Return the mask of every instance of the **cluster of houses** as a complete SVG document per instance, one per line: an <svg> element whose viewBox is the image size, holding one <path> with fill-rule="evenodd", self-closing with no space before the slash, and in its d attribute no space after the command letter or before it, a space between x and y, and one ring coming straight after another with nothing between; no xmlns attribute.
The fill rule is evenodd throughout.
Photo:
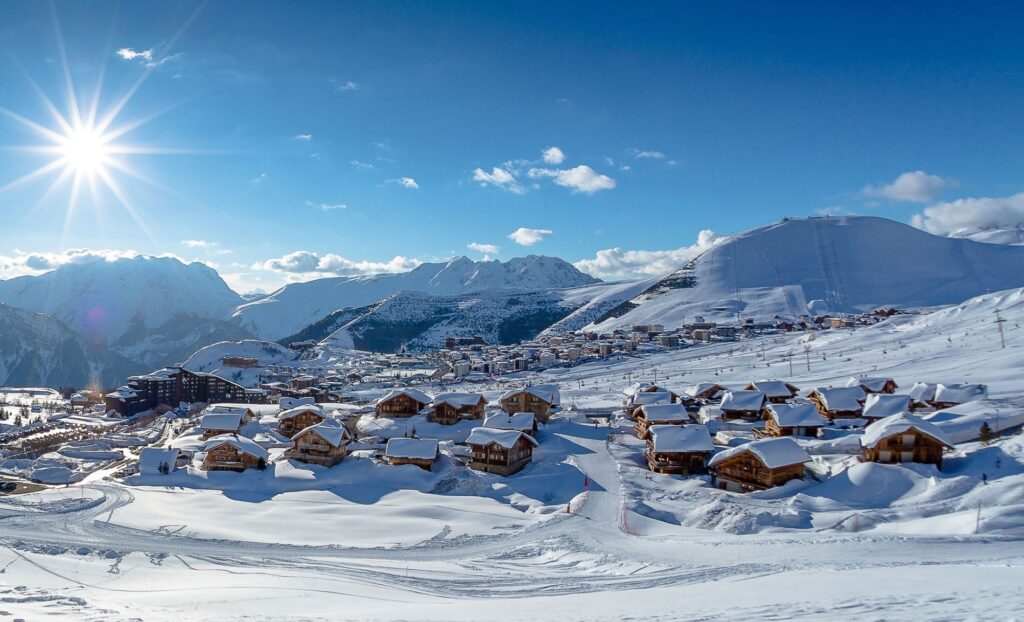
<svg viewBox="0 0 1024 622"><path fill-rule="evenodd" d="M471 469L506 476L520 471L532 460L533 450L538 444L535 435L539 424L547 423L551 415L560 405L559 389L553 385L536 385L508 390L498 398L498 410L487 410L488 400L479 393L441 393L431 397L413 387L391 390L373 403L372 411L376 417L398 419L422 415L430 422L452 426L462 421L479 421L480 425L472 428L465 442L466 465ZM282 398L276 418L276 434L291 443L281 455L284 459L328 467L341 463L356 440L356 428L309 398ZM244 471L248 469L265 469L271 457L267 446L280 442L272 438L263 444L257 435L246 435L246 427L259 419L248 404L213 404L202 412L198 425L202 469L209 471ZM412 464L430 471L440 455L440 439L399 437L389 439L381 452L384 462L393 465ZM188 461L184 453L162 448L145 448L140 457L140 471L165 473Z"/></svg>
<svg viewBox="0 0 1024 622"><path fill-rule="evenodd" d="M679 393L655 384L637 384L625 391L624 413L635 422L634 430L638 438L648 443L644 453L650 471L685 475L711 473L719 489L742 492L767 489L804 476L804 465L812 459L794 437L816 437L825 425L864 429L860 439L862 460L889 464L911 462L942 465L943 452L954 447L941 430L920 414L988 397L985 384L942 384L916 383L906 394L897 394L898 386L891 378L852 378L842 387L816 387L802 395L798 387L780 380L759 380L732 390L715 383L697 384ZM754 440L718 452L710 428L724 424L748 424Z"/></svg>

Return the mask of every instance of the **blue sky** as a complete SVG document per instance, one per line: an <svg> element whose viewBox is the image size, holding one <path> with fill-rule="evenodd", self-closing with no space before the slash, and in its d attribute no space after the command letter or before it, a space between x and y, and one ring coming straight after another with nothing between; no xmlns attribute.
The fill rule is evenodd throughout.
<svg viewBox="0 0 1024 622"><path fill-rule="evenodd" d="M1020 4L864 3L853 5L790 3L360 3L56 3L5 3L0 24L0 106L10 113L0 119L0 210L8 233L0 242L0 277L31 273L83 256L82 247L107 256L130 251L208 261L238 290L271 289L289 280L400 269L460 254L504 259L529 253L558 255L605 279L664 272L724 234L791 216L852 213L890 216L944 235L963 227L1016 224L1023 221L1024 51ZM28 75L67 117L69 108L59 40L63 40L71 79L86 117L101 72L100 116L143 79L110 128L156 116L102 147L144 147L161 153L107 153L148 181L106 166L136 217L100 182L95 197L86 190L95 165L84 166L82 191L70 201L73 171L54 192L47 193L62 168L23 184L11 182L62 155L11 148L50 143L12 115L55 128Z"/></svg>

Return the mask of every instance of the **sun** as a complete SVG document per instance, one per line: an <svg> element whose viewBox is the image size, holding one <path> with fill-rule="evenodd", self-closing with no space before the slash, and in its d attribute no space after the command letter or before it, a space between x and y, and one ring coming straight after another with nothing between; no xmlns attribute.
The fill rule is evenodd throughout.
<svg viewBox="0 0 1024 622"><path fill-rule="evenodd" d="M103 171L104 167L110 164L110 158L116 147L110 145L110 140L94 128L88 127L83 127L74 130L65 135L62 142L56 149L57 154L66 160L66 165L75 175L85 175L91 178Z"/></svg>

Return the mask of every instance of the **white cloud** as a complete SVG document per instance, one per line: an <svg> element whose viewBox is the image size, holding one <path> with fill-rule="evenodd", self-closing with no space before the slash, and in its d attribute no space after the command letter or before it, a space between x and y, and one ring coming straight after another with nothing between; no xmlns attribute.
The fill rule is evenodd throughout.
<svg viewBox="0 0 1024 622"><path fill-rule="evenodd" d="M305 203L308 206L313 207L317 207L323 211L331 211L343 209L347 209L347 204L343 203L337 203L333 204L327 203L315 203L312 201L306 200Z"/></svg>
<svg viewBox="0 0 1024 622"><path fill-rule="evenodd" d="M45 252L27 252L14 249L12 256L0 256L0 279L4 279L27 275L33 275L52 270L68 264L82 264L100 261L115 261L121 259L138 257L143 254L133 250L91 249L69 249L59 253ZM165 253L158 257L172 257L185 263L189 262L173 254Z"/></svg>
<svg viewBox="0 0 1024 622"><path fill-rule="evenodd" d="M321 256L316 253L308 251L297 251L292 253L256 264L252 268L309 277L329 275L345 276L405 272L413 269L423 262L417 259L397 256L386 262L356 261L331 253Z"/></svg>
<svg viewBox="0 0 1024 622"><path fill-rule="evenodd" d="M642 159L665 159L669 156L663 152L654 150L643 150L632 148L626 151L630 155L635 158Z"/></svg>
<svg viewBox="0 0 1024 622"><path fill-rule="evenodd" d="M350 80L342 82L340 81L334 81L334 89L336 92L353 91L359 90L361 87L361 85Z"/></svg>
<svg viewBox="0 0 1024 622"><path fill-rule="evenodd" d="M970 232L988 229L1020 226L1024 225L1024 191L1007 197L985 197L960 199L929 206L913 217L911 223L915 226L931 233L939 235L947 235L960 232Z"/></svg>
<svg viewBox="0 0 1024 622"><path fill-rule="evenodd" d="M294 136L294 140L306 141L310 141L314 138L312 134L305 133L301 133Z"/></svg>
<svg viewBox="0 0 1024 622"><path fill-rule="evenodd" d="M525 189L522 185L518 183L515 177L510 171L500 167L494 167L490 173L480 168L475 168L473 176L474 181L480 182L481 186L491 185L505 189L516 194L521 194L525 193Z"/></svg>
<svg viewBox="0 0 1024 622"><path fill-rule="evenodd" d="M117 50L116 55L127 61L138 60L150 62L153 60L153 53L152 49L138 50L126 47Z"/></svg>
<svg viewBox="0 0 1024 622"><path fill-rule="evenodd" d="M493 244L472 242L467 244L467 248L488 255L496 254L500 252L500 247Z"/></svg>
<svg viewBox="0 0 1024 622"><path fill-rule="evenodd" d="M207 248L220 247L219 243L200 240L191 239L189 240L183 240L181 244L190 248Z"/></svg>
<svg viewBox="0 0 1024 622"><path fill-rule="evenodd" d="M726 237L709 230L701 230L695 244L675 249L654 251L638 250L623 250L617 247L597 251L594 258L581 260L574 263L575 267L583 272L602 279L628 279L661 276L670 273L679 268L702 252L722 241Z"/></svg>
<svg viewBox="0 0 1024 622"><path fill-rule="evenodd" d="M862 191L867 196L886 198L895 201L927 203L938 197L944 189L955 184L952 180L947 180L935 175L931 175L921 170L902 173L892 182L887 184L866 186Z"/></svg>
<svg viewBox="0 0 1024 622"><path fill-rule="evenodd" d="M532 178L538 178L551 177L556 185L569 188L575 193L592 194L600 190L613 189L616 185L615 180L606 175L598 173L586 165L580 165L570 169L551 169L533 168L528 171L528 175Z"/></svg>
<svg viewBox="0 0 1024 622"><path fill-rule="evenodd" d="M364 162L357 160L353 160L349 162L353 166L358 169L365 170L370 170L375 168L373 164Z"/></svg>
<svg viewBox="0 0 1024 622"><path fill-rule="evenodd" d="M542 151L542 158L545 163L556 165L560 164L565 161L565 156L562 150L556 146L552 146Z"/></svg>
<svg viewBox="0 0 1024 622"><path fill-rule="evenodd" d="M387 184L395 184L400 185L406 188L413 189L419 189L420 187L415 179L408 177L400 177L402 178L389 179L384 182Z"/></svg>
<svg viewBox="0 0 1024 622"><path fill-rule="evenodd" d="M548 229L540 229L521 227L506 236L518 245L527 246L532 246L543 240L554 233Z"/></svg>

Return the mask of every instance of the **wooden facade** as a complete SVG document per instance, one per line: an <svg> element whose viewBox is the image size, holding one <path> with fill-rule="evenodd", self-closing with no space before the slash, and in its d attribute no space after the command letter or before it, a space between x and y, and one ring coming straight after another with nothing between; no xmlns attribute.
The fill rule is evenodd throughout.
<svg viewBox="0 0 1024 622"><path fill-rule="evenodd" d="M428 420L437 423L449 425L455 424L464 419L482 419L485 411L486 403L486 399L481 396L478 402L474 404L464 404L457 407L449 403L444 401L436 403L432 413L428 416Z"/></svg>
<svg viewBox="0 0 1024 622"><path fill-rule="evenodd" d="M417 466L425 470L430 471L436 458L418 458L406 457L388 456L386 459L388 463L393 466L412 464Z"/></svg>
<svg viewBox="0 0 1024 622"><path fill-rule="evenodd" d="M748 492L766 489L783 484L793 479L801 479L804 475L804 467L803 463L774 468L767 467L756 454L750 451L743 451L720 462L713 467L716 486L720 489L735 492Z"/></svg>
<svg viewBox="0 0 1024 622"><path fill-rule="evenodd" d="M209 471L233 471L240 472L250 468L258 468L259 457L240 450L230 443L223 443L206 451L206 455L203 462L203 469Z"/></svg>
<svg viewBox="0 0 1024 622"><path fill-rule="evenodd" d="M311 409L307 409L284 418L279 421L278 431L283 435L291 438L298 432L310 426L320 423L324 421L324 417L316 411Z"/></svg>
<svg viewBox="0 0 1024 622"><path fill-rule="evenodd" d="M300 462L328 467L333 466L341 462L347 454L347 439L335 445L324 438L314 429L302 431L293 438L294 446L285 453L285 458L296 460Z"/></svg>
<svg viewBox="0 0 1024 622"><path fill-rule="evenodd" d="M547 424L554 404L526 390L522 390L506 396L500 400L500 406L503 411L510 414L518 412L533 412L537 420L542 423Z"/></svg>
<svg viewBox="0 0 1024 622"><path fill-rule="evenodd" d="M653 421L649 420L645 415L645 411L641 409L637 412L636 423L634 426L634 431L638 439L643 440L649 438L649 430L652 425L684 425L691 422L689 414L684 411L676 418L671 418L659 417Z"/></svg>
<svg viewBox="0 0 1024 622"><path fill-rule="evenodd" d="M864 460L881 463L894 464L910 462L933 464L941 469L943 457L943 452L946 447L944 443L915 429L911 428L880 439L871 447L862 447L862 456Z"/></svg>
<svg viewBox="0 0 1024 622"><path fill-rule="evenodd" d="M378 416L395 417L409 417L418 414L427 404L415 398L404 393L399 393L381 401L376 406L376 412Z"/></svg>
<svg viewBox="0 0 1024 622"><path fill-rule="evenodd" d="M691 475L698 474L703 474L707 472L707 466L708 452L701 451L679 452L654 452L651 442L643 454L647 462L650 470L657 473Z"/></svg>
<svg viewBox="0 0 1024 622"><path fill-rule="evenodd" d="M472 454L469 468L476 470L506 476L513 474L523 469L532 459L533 444L524 433L509 450L494 442L483 444L469 444Z"/></svg>

